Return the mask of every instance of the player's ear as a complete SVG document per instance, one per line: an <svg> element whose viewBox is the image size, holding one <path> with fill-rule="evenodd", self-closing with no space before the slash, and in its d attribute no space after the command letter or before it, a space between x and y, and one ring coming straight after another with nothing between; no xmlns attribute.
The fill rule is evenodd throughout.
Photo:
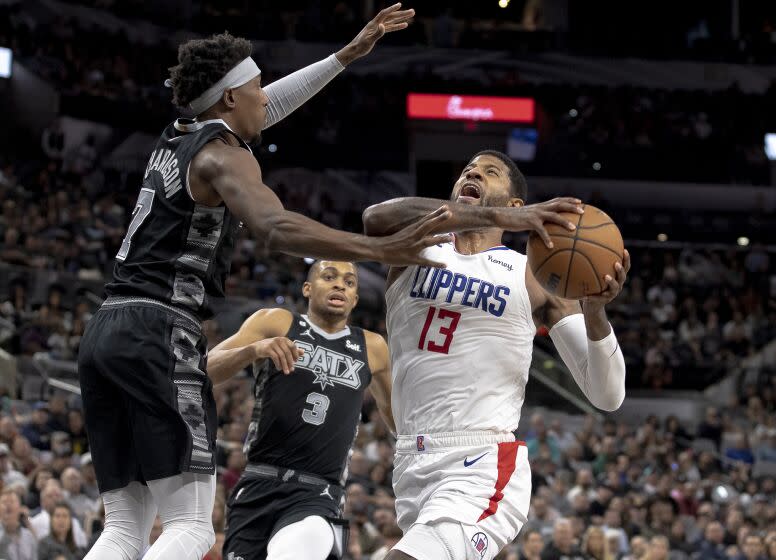
<svg viewBox="0 0 776 560"><path fill-rule="evenodd" d="M233 89L226 89L222 96L222 100L229 109L234 108L236 103Z"/></svg>
<svg viewBox="0 0 776 560"><path fill-rule="evenodd" d="M311 291L311 283L309 282L304 282L303 286L302 287L302 293L304 297L309 299Z"/></svg>
<svg viewBox="0 0 776 560"><path fill-rule="evenodd" d="M515 197L516 198L510 198L507 204L507 207L516 208L522 207L525 204L523 200Z"/></svg>
<svg viewBox="0 0 776 560"><path fill-rule="evenodd" d="M359 296L357 292L354 297L354 303L353 307L355 308L358 304L359 300Z"/></svg>

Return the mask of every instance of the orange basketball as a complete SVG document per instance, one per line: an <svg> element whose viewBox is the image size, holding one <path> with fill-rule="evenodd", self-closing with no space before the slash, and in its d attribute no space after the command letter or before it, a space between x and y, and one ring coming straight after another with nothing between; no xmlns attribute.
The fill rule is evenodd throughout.
<svg viewBox="0 0 776 560"><path fill-rule="evenodd" d="M534 233L529 236L527 247L528 264L542 287L550 293L566 299L580 299L586 296L599 294L606 289L605 275L616 277L614 266L616 262L622 263L624 255L624 246L621 234L617 226L606 213L590 205L583 205L584 214L564 213L564 217L577 226L577 230L571 231L557 224L544 224L554 243L553 249L548 249L540 237Z"/></svg>

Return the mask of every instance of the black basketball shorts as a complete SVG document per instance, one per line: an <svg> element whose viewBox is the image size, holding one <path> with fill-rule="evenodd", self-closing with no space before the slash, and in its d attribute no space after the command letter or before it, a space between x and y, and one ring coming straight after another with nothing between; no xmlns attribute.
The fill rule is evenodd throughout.
<svg viewBox="0 0 776 560"><path fill-rule="evenodd" d="M107 300L88 324L80 345L78 364L86 426L99 488L103 492L122 488L133 481L145 482L188 472L214 474L217 414L210 381L205 372L206 341L201 331L201 325L194 316L154 300L112 297Z"/></svg>
<svg viewBox="0 0 776 560"><path fill-rule="evenodd" d="M227 523L223 553L224 558L231 558L245 560L266 560L269 540L282 528L302 520L309 516L319 516L329 521L335 531L340 531L340 543L343 548L347 540L347 522L341 518L340 505L343 490L337 486L313 485L292 481L286 482L253 477L245 473L233 490L227 505ZM341 556L333 552L328 560L337 559ZM335 548L337 540L335 536Z"/></svg>

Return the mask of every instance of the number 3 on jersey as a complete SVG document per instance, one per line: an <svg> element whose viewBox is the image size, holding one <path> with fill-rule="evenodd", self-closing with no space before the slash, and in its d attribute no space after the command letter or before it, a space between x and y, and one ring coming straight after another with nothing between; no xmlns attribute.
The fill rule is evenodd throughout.
<svg viewBox="0 0 776 560"><path fill-rule="evenodd" d="M421 334L418 346L419 349L426 350L439 353L448 354L454 333L461 317L461 313L445 309L440 309L430 306ZM432 333L437 332L445 337L440 345L434 340L429 340L427 346L426 343L428 333L435 319L439 319L441 323L438 328L433 330Z"/></svg>
<svg viewBox="0 0 776 560"><path fill-rule="evenodd" d="M326 418L326 414L330 404L330 399L325 395L315 392L311 392L306 399L306 403L314 405L312 409L303 409L302 414L302 418L305 422L316 426L323 424Z"/></svg>

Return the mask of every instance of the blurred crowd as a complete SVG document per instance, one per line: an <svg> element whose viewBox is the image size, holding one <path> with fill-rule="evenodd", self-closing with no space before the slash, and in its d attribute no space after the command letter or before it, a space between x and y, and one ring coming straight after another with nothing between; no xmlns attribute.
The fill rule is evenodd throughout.
<svg viewBox="0 0 776 560"><path fill-rule="evenodd" d="M776 413L776 378L762 384L748 386L724 407L707 409L704 419L695 427L672 416L658 420L654 415L637 424L591 417L556 419L551 411L525 409L520 436L526 439L532 472L532 501L527 521L518 538L501 553L500 560L776 560ZM0 419L0 557L12 560L80 560L102 530L103 515L78 399L54 395L47 401L31 405L5 398ZM368 392L363 403L361 427L351 456L344 513L351 523L347 560L381 560L402 535L397 526L391 484L394 441L380 417ZM226 502L246 463L242 450L252 410L252 381L242 375L214 389L219 411L218 486L213 518L218 540L206 559L221 560ZM151 535L152 542L162 530L157 521Z"/></svg>
<svg viewBox="0 0 776 560"><path fill-rule="evenodd" d="M407 169L407 134L405 128L405 95L412 91L531 96L537 100L540 113L536 160L522 163L528 174L759 184L768 184L771 179L763 138L776 118L772 99L776 86L761 94L746 94L735 85L723 92L653 90L638 88L529 82L516 69L485 65L474 79L439 75L433 63L409 60L401 80L393 76L348 74L348 80L335 80L323 95L307 104L282 126L268 130L265 140L281 147L272 157L283 165L296 161L294 146L317 145L316 150L306 150L305 165L314 166ZM99 122L127 131L138 127L155 134L175 116L170 93L162 84L175 60L175 43L167 32L149 33L133 38L127 30L106 29L57 14L38 19L20 3L13 6L0 5L0 44L12 47L18 60L57 86L63 113ZM335 5L330 11L310 9L299 16L336 34L335 44L345 44L361 28L361 17L342 16L353 24L328 25L325 17L340 14ZM414 42L409 30L386 39ZM279 77L271 71L265 71L265 84ZM245 29L246 36L264 38L257 30ZM298 26L299 40L306 40L303 25ZM417 24L410 28L422 33L425 26ZM212 30L220 31L225 27L213 25ZM237 34L243 31L226 25Z"/></svg>
<svg viewBox="0 0 776 560"><path fill-rule="evenodd" d="M66 159L39 159L39 165L32 165L36 158L0 158L0 263L17 267L0 286L5 293L0 311L0 345L25 356L45 351L55 359L74 360L83 326L95 306L84 292L101 297L101 284L111 267L134 203L140 178L131 174L122 179L94 165L94 160L79 152ZM724 250L690 246L681 249L639 245L630 247L633 264L626 290L608 309L618 333L630 372L629 385L656 388L706 386L760 352L776 335L776 261L760 242L753 240L750 246ZM302 306L299 290L307 271L303 259L269 254L243 230L238 241L227 286L228 296L246 298L259 306L275 305ZM280 182L273 187L289 209L299 211L335 227L360 231L360 207L342 207L326 194L312 198L295 183ZM365 327L382 330L380 304L362 307L358 317ZM53 271L67 278L40 287L26 271ZM621 225L626 239L639 236L640 226ZM776 365L766 361L761 364L761 375L774 374ZM593 202L606 210L607 202L599 198ZM538 342L550 348L549 338L539 337Z"/></svg>

